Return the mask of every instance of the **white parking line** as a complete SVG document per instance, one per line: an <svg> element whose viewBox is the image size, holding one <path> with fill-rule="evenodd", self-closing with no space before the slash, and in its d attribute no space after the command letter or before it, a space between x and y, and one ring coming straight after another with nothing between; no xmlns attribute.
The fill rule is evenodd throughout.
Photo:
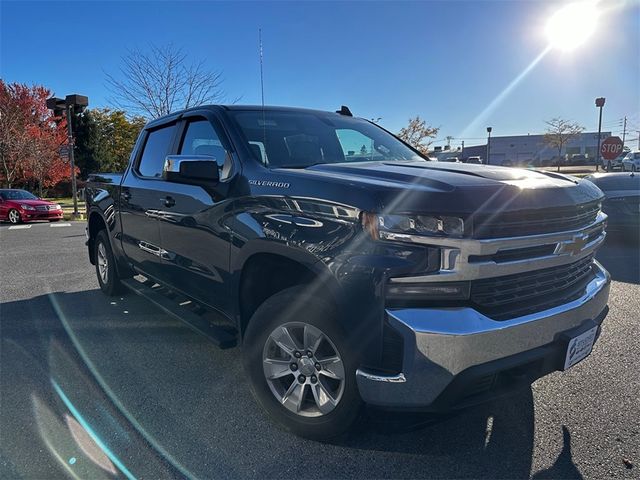
<svg viewBox="0 0 640 480"><path fill-rule="evenodd" d="M32 225L31 225L16 225L8 227L9 230L28 229L32 227Z"/></svg>
<svg viewBox="0 0 640 480"><path fill-rule="evenodd" d="M55 224L50 224L50 227L54 228L59 227L67 227L72 225L69 223L57 223Z"/></svg>

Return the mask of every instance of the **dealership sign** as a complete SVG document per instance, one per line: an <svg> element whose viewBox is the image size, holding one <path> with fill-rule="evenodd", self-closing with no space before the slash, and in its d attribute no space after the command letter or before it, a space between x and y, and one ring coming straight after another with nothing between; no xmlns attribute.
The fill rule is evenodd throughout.
<svg viewBox="0 0 640 480"><path fill-rule="evenodd" d="M611 136L604 140L601 146L600 153L603 159L608 160L612 160L618 157L622 153L623 149L623 142L619 137L615 136Z"/></svg>

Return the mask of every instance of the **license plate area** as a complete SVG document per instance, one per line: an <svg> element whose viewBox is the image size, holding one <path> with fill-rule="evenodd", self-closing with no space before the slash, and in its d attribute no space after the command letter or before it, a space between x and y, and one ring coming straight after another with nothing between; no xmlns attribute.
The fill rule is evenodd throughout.
<svg viewBox="0 0 640 480"><path fill-rule="evenodd" d="M563 370L567 370L578 363L589 355L598 336L599 325L595 325L582 332L568 335L565 352Z"/></svg>

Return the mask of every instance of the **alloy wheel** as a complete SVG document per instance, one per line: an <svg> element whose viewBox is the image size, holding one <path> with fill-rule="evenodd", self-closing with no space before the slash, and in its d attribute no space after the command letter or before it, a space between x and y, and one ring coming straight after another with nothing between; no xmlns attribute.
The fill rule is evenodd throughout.
<svg viewBox="0 0 640 480"><path fill-rule="evenodd" d="M279 326L271 332L263 348L263 369L265 378L272 393L283 406L295 414L307 417L316 417L328 414L336 408L340 401L345 387L345 369L343 361L335 345L325 333L315 326L302 322L291 322Z"/></svg>
<svg viewBox="0 0 640 480"><path fill-rule="evenodd" d="M10 223L15 224L19 223L20 221L20 215L18 211L16 210L11 210L8 215Z"/></svg>

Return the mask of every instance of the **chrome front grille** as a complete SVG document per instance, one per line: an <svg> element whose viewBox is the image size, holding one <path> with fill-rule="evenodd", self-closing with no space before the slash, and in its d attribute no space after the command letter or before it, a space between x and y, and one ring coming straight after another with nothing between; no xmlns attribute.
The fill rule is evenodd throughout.
<svg viewBox="0 0 640 480"><path fill-rule="evenodd" d="M471 282L471 293L470 300L482 313L496 320L504 320L536 312L565 303L582 295L587 285L594 277L593 268L593 254L572 263L555 267L489 279L478 280Z"/></svg>
<svg viewBox="0 0 640 480"><path fill-rule="evenodd" d="M477 214L472 217L473 225L473 237L480 239L514 237L559 232L583 228L595 221L599 210L599 201L568 207L541 209L493 214Z"/></svg>
<svg viewBox="0 0 640 480"><path fill-rule="evenodd" d="M51 211L55 209L55 206L53 205L37 205L39 206L35 206L35 210L41 212L46 212Z"/></svg>

